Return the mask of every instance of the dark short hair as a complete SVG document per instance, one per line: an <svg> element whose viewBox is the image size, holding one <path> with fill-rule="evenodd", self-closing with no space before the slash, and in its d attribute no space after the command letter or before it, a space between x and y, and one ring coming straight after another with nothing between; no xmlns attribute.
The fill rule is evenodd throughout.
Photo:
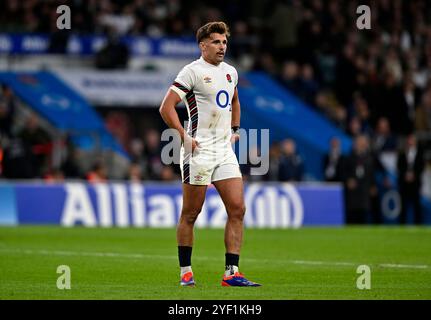
<svg viewBox="0 0 431 320"><path fill-rule="evenodd" d="M228 37L230 34L229 28L226 23L222 22L209 22L203 26L198 29L196 35L196 39L198 43L207 38L209 38L211 33L215 33L224 34Z"/></svg>

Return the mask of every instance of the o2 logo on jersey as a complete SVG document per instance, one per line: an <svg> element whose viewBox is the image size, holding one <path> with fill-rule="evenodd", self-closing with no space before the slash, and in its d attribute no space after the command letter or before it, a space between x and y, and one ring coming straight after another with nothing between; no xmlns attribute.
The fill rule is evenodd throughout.
<svg viewBox="0 0 431 320"><path fill-rule="evenodd" d="M220 90L217 94L216 97L216 101L217 105L221 108L225 108L229 105L230 105L229 101L230 101L228 92L224 90Z"/></svg>

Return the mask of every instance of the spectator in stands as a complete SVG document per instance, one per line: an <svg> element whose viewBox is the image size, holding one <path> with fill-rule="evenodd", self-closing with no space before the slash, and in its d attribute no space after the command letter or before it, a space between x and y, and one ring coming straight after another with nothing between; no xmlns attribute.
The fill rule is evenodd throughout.
<svg viewBox="0 0 431 320"><path fill-rule="evenodd" d="M339 128L344 130L346 126L347 113L344 106L340 105L333 93L326 89L323 89L318 92L315 99L315 105L320 112L324 114L327 118L331 119Z"/></svg>
<svg viewBox="0 0 431 320"><path fill-rule="evenodd" d="M403 78L403 71L399 55L395 47L391 46L392 47L389 47L385 55L384 65L383 68L389 73L393 76L395 83L401 83L401 82Z"/></svg>
<svg viewBox="0 0 431 320"><path fill-rule="evenodd" d="M319 17L321 17L321 13L316 12L320 10L318 8L315 13L313 9L304 6L301 13L302 18L298 27L298 57L304 62L313 63L318 52L318 51L322 49L323 42L326 38L322 36L323 30L321 21L319 21Z"/></svg>
<svg viewBox="0 0 431 320"><path fill-rule="evenodd" d="M65 158L61 165L61 169L66 178L81 178L82 176L81 170L79 166L81 155L81 153L79 149L75 147L70 136L66 136L65 141Z"/></svg>
<svg viewBox="0 0 431 320"><path fill-rule="evenodd" d="M0 135L4 135L11 138L12 132L12 128L16 107L15 98L11 89L6 85L2 85L2 90L0 94Z"/></svg>
<svg viewBox="0 0 431 320"><path fill-rule="evenodd" d="M142 181L142 168L140 164L138 163L134 163L132 162L129 167L128 174L128 179L130 182L139 183Z"/></svg>
<svg viewBox="0 0 431 320"><path fill-rule="evenodd" d="M397 84L395 75L391 71L386 71L384 75L384 83L376 91L376 103L374 106L373 113L376 118L386 117L387 118L394 133L399 134L404 134L408 133L412 126L409 120L408 113L408 108L405 103L403 91L402 87Z"/></svg>
<svg viewBox="0 0 431 320"><path fill-rule="evenodd" d="M145 136L145 143L144 154L148 162L148 175L149 179L154 180L160 180L162 172L163 166L161 159L161 145L160 134L157 130L153 129L149 129Z"/></svg>
<svg viewBox="0 0 431 320"><path fill-rule="evenodd" d="M297 29L300 18L299 9L300 1L276 1L275 6L272 11L273 13L268 21L272 36L272 46L274 49L277 60L280 61L287 58L297 58L296 50L297 38Z"/></svg>
<svg viewBox="0 0 431 320"><path fill-rule="evenodd" d="M135 17L133 13L133 5L126 4L123 9L121 13L114 12L114 5L109 5L109 1L108 4L103 7L103 12L99 14L98 21L99 25L103 27L111 30L116 35L124 35L128 33L132 28L135 23Z"/></svg>
<svg viewBox="0 0 431 320"><path fill-rule="evenodd" d="M170 165L163 165L161 171L160 176L160 180L165 181L172 181L179 180L180 177L175 174L174 168Z"/></svg>
<svg viewBox="0 0 431 320"><path fill-rule="evenodd" d="M407 223L407 213L410 206L413 205L414 217L414 224L421 224L423 220L420 199L420 194L422 182L422 174L425 166L423 153L420 147L418 146L416 138L414 134L409 134L406 139L405 146L398 155L397 164L399 188L402 200L402 207L400 221L403 225Z"/></svg>
<svg viewBox="0 0 431 320"><path fill-rule="evenodd" d="M315 99L318 92L320 88L318 83L315 78L313 67L309 64L304 64L301 69L300 73L299 84L300 89L299 91L299 95L306 103L310 104L314 104Z"/></svg>
<svg viewBox="0 0 431 320"><path fill-rule="evenodd" d="M407 107L408 119L409 122L413 125L415 121L415 117L416 107L418 106L420 98L420 90L417 88L415 83L411 75L409 74L410 75L406 75L403 85L404 103Z"/></svg>
<svg viewBox="0 0 431 320"><path fill-rule="evenodd" d="M3 154L3 159L2 163L3 169L3 177L10 179L30 179L35 177L34 172L34 167L36 164L34 163L32 154L28 144L23 142L21 138L17 137L13 137L9 142L4 149Z"/></svg>
<svg viewBox="0 0 431 320"><path fill-rule="evenodd" d="M299 76L299 67L297 63L293 61L286 61L283 65L281 77L281 81L285 88L292 92L291 93L295 94L299 94L301 91L301 84Z"/></svg>
<svg viewBox="0 0 431 320"><path fill-rule="evenodd" d="M142 140L138 138L133 138L130 144L130 148L129 152L132 162L133 163L140 166L140 173L141 179L145 180L148 179L148 159L145 157L144 152L144 144Z"/></svg>
<svg viewBox="0 0 431 320"><path fill-rule="evenodd" d="M68 30L64 29L65 30L58 30L50 34L49 44L48 51L49 53L58 54L63 54L67 53L67 48L70 34Z"/></svg>
<svg viewBox="0 0 431 320"><path fill-rule="evenodd" d="M357 94L358 95L354 95L353 102L353 107L350 113L359 120L360 124L360 132L369 136L371 135L372 131L372 129L370 121L370 115L368 103L361 95Z"/></svg>
<svg viewBox="0 0 431 320"><path fill-rule="evenodd" d="M60 169L56 168L51 170L44 176L44 181L48 183L60 183L64 182L65 177L63 172Z"/></svg>
<svg viewBox="0 0 431 320"><path fill-rule="evenodd" d="M391 132L390 124L387 118L383 117L378 120L375 131L372 138L372 146L374 151L379 155L383 152L392 152L396 151L397 145L397 141L395 137Z"/></svg>
<svg viewBox="0 0 431 320"><path fill-rule="evenodd" d="M130 143L132 136L131 117L127 114L125 110L115 110L113 111L109 111L105 117L105 125L108 130L115 138L125 150L129 150Z"/></svg>
<svg viewBox="0 0 431 320"><path fill-rule="evenodd" d="M356 77L358 70L355 64L355 59L356 49L353 43L348 43L344 46L342 54L338 56L336 67L336 77L335 88L337 95L342 105L349 105L351 102L353 93L357 87L357 77Z"/></svg>
<svg viewBox="0 0 431 320"><path fill-rule="evenodd" d="M354 116L350 121L349 123L348 132L352 138L356 137L362 134L363 134L363 130L362 125L360 119L356 116Z"/></svg>
<svg viewBox="0 0 431 320"><path fill-rule="evenodd" d="M7 107L7 104L0 98L0 137L4 136L6 137L10 137L11 133L11 125L12 123L10 119L10 113Z"/></svg>
<svg viewBox="0 0 431 320"><path fill-rule="evenodd" d="M293 139L287 139L281 142L281 155L279 163L278 174L278 181L302 181L304 172L304 167L302 158L296 153L296 145Z"/></svg>
<svg viewBox="0 0 431 320"><path fill-rule="evenodd" d="M5 1L0 3L0 27L3 32L16 32L23 31L24 25L22 10L18 0L11 1Z"/></svg>
<svg viewBox="0 0 431 320"><path fill-rule="evenodd" d="M49 169L49 162L52 150L52 140L48 132L40 126L39 119L35 114L31 114L28 118L26 122L25 126L18 134L18 136L26 146L26 147L30 149L32 159L33 169L33 177L42 177L45 172Z"/></svg>
<svg viewBox="0 0 431 320"><path fill-rule="evenodd" d="M323 164L324 166L324 171L325 181L332 182L341 182L343 177L342 176L343 173L344 157L342 154L340 138L336 137L332 137L330 141L329 154L325 155Z"/></svg>
<svg viewBox="0 0 431 320"><path fill-rule="evenodd" d="M353 224L362 224L366 223L367 213L369 212L371 203L370 200L370 194L374 185L374 160L369 151L369 145L368 138L362 134L355 137L352 153L346 158L343 175L344 179L344 183L346 210L346 223Z"/></svg>
<svg viewBox="0 0 431 320"><path fill-rule="evenodd" d="M393 159L392 156L394 156L396 151L397 143L396 137L391 132L389 122L386 118L379 118L376 129L371 139L371 155L374 160L374 167L375 171L374 184L371 191L371 210L373 222L380 225L383 221L381 211L381 205L378 185L380 188L380 192L383 193L392 189L392 185L388 168L384 165L386 156L389 155L389 159Z"/></svg>
<svg viewBox="0 0 431 320"><path fill-rule="evenodd" d="M120 39L117 34L110 32L108 35L107 43L96 55L96 59L95 64L98 69L123 69L127 68L130 52L129 54L129 49Z"/></svg>
<svg viewBox="0 0 431 320"><path fill-rule="evenodd" d="M424 132L431 132L431 88L424 92L421 103L417 110L415 118L415 126L417 131Z"/></svg>
<svg viewBox="0 0 431 320"><path fill-rule="evenodd" d="M279 142L275 142L270 146L269 155L269 164L268 173L264 176L264 180L267 181L277 181L278 179L278 174L280 158L281 157L280 144Z"/></svg>
<svg viewBox="0 0 431 320"><path fill-rule="evenodd" d="M278 69L273 57L272 56L269 52L262 52L262 53L258 55L254 66L253 69L260 71L263 71L274 77L278 76Z"/></svg>
<svg viewBox="0 0 431 320"><path fill-rule="evenodd" d="M245 21L242 20L235 22L233 29L233 35L230 40L229 49L230 54L237 60L239 65L243 68L248 70L253 66L255 57L254 57L253 53L257 50L259 42L258 35L254 33L251 33L250 27Z"/></svg>
<svg viewBox="0 0 431 320"><path fill-rule="evenodd" d="M93 169L89 172L87 174L87 181L91 183L103 183L107 181L107 169L105 165L102 161L98 161L93 165Z"/></svg>

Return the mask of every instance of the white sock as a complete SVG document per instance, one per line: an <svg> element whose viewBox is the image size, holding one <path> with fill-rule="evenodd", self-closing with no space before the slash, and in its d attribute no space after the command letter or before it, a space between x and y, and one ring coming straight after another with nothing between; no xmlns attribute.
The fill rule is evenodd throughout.
<svg viewBox="0 0 431 320"><path fill-rule="evenodd" d="M237 272L239 272L239 270L238 266L232 265L228 266L226 266L225 275L225 276L229 276L233 275Z"/></svg>
<svg viewBox="0 0 431 320"><path fill-rule="evenodd" d="M188 266L184 267L180 267L181 271L181 277L188 272L192 272L192 270L191 266Z"/></svg>

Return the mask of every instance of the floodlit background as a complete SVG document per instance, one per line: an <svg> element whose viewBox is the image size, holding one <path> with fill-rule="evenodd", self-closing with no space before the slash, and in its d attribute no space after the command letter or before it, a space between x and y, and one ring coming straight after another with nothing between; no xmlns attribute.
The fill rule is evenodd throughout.
<svg viewBox="0 0 431 320"><path fill-rule="evenodd" d="M430 299L431 243L431 1L421 0L302 0L162 1L148 0L0 0L0 299L233 299ZM246 277L264 285L256 290L231 290L220 285L224 267L223 229L226 222L226 210L213 185L208 187L206 200L196 223L192 262L197 286L191 290L180 288L175 227L183 205L179 165L162 163L161 150L171 142L160 137L166 128L158 110L164 95L183 66L200 57L194 34L203 23L224 20L231 28L226 61L238 69L242 135L235 152L248 151L241 167L245 182L245 227L240 266ZM262 165L258 160L267 158L268 172L263 175L250 174ZM182 120L188 119L184 103L177 108ZM358 5L368 5L371 15L367 18L367 10L357 13ZM58 25L67 27L70 12L70 29L58 29ZM369 23L372 29L358 29Z"/></svg>
<svg viewBox="0 0 431 320"><path fill-rule="evenodd" d="M161 160L161 133L166 127L157 111L162 99L178 71L186 64L200 56L194 37L197 28L209 21L224 20L231 28L227 61L237 67L240 75L239 91L242 104L242 128L270 129L270 149L261 149L260 142L250 145L250 159L257 155L269 158L269 172L260 176L250 175L251 163L240 165L247 182L293 182L296 190L267 189L275 195L262 195L277 207L285 199L293 209L284 213L303 212L301 217L275 217L272 222L254 212L254 224L282 226L310 224L377 223L429 223L431 215L431 88L430 84L431 48L431 3L423 0L401 1L321 1L179 1L111 0L91 1L7 0L0 3L0 172L4 202L3 220L5 224L28 223L61 223L68 193L63 182L138 182L152 190L155 181L163 181L169 198L173 196L168 186L177 186L180 180L179 165L164 165ZM28 209L41 194L57 204L46 208L56 218L42 217ZM358 30L356 8L364 4L371 8L371 29ZM64 12L55 10L65 3L71 10L71 30L57 28L58 20ZM86 186L99 225L100 209L95 203L102 193L93 194L91 185ZM113 198L130 200L132 193L119 187L117 191L107 190ZM54 196L46 192L46 185L61 183ZM339 184L314 184L316 190L298 182L335 182ZM325 203L325 191L334 197L331 204ZM187 113L183 105L177 109L185 121ZM305 198L319 204L311 208L304 204ZM266 192L266 184L250 198ZM62 16L60 23L67 23L67 17ZM301 209L294 207L299 200Z"/></svg>

